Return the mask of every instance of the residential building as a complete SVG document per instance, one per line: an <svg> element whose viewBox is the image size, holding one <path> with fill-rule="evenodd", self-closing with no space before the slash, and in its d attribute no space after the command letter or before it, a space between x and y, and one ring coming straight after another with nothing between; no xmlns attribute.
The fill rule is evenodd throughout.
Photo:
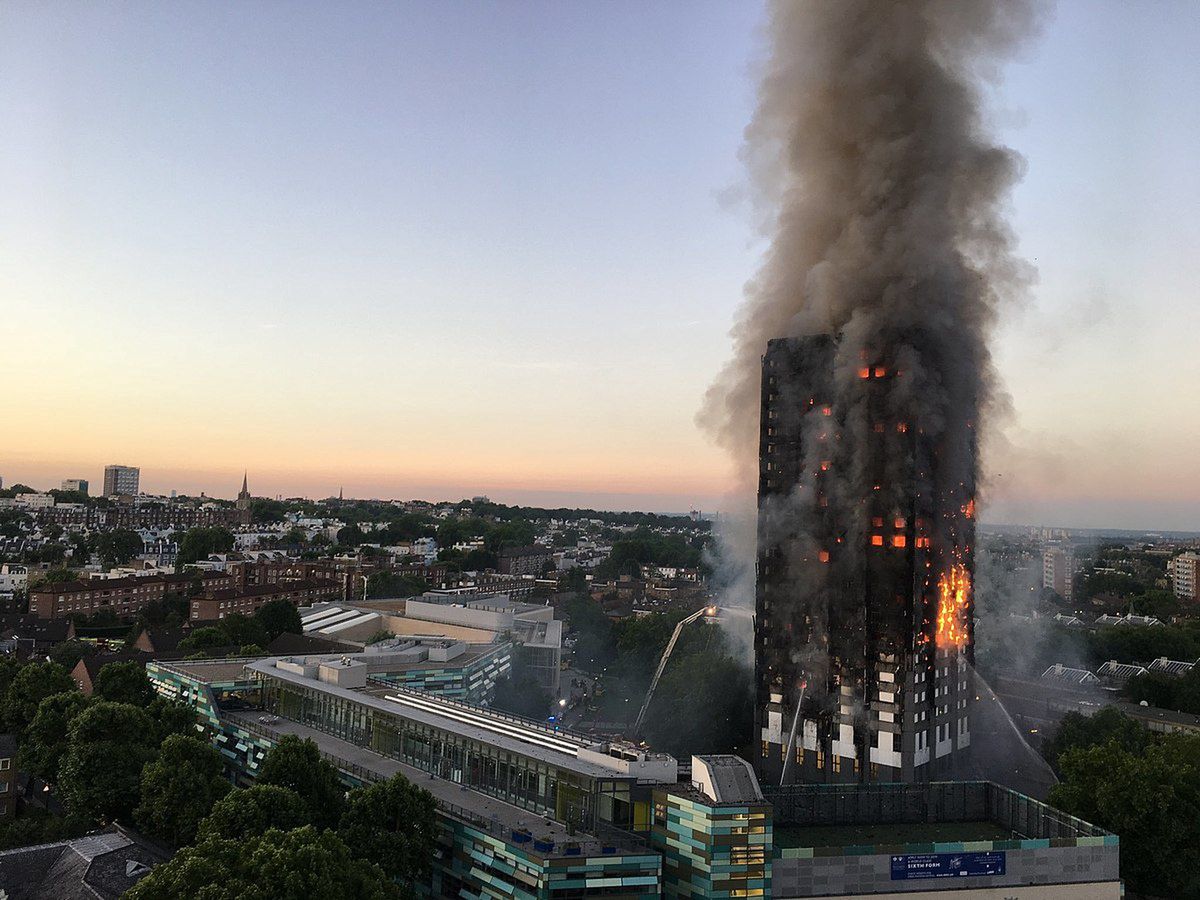
<svg viewBox="0 0 1200 900"><path fill-rule="evenodd" d="M1075 572L1075 560L1073 547L1069 545L1046 548L1043 553L1043 587L1052 590L1068 602L1073 601L1073 584Z"/></svg>
<svg viewBox="0 0 1200 900"><path fill-rule="evenodd" d="M68 840L0 851L0 893L13 900L52 898L56 900L79 900L83 898L100 898L111 900L124 894L157 865L170 858L170 852L161 846L148 841L124 826L112 824L103 831Z"/></svg>
<svg viewBox="0 0 1200 900"><path fill-rule="evenodd" d="M189 616L191 621L217 621L235 613L250 616L267 603L277 600L286 600L297 607L336 600L340 595L340 586L332 580L303 579L284 583L258 585L244 588L228 587L207 591L191 598Z"/></svg>
<svg viewBox="0 0 1200 900"><path fill-rule="evenodd" d="M151 654L169 653L176 650L180 641L189 635L191 630L189 626L181 626L175 627L162 625L160 626L148 626L141 631L131 645L135 649L144 653Z"/></svg>
<svg viewBox="0 0 1200 900"><path fill-rule="evenodd" d="M139 494L140 468L113 464L105 467L103 485L103 496L107 497L126 496L135 496Z"/></svg>
<svg viewBox="0 0 1200 900"><path fill-rule="evenodd" d="M45 584L30 591L29 610L40 619L65 618L73 614L92 615L104 609L112 610L119 618L133 617L148 604L172 597L182 597L197 587L201 593L233 586L233 580L230 576L220 573L185 573L114 579L103 579Z"/></svg>
<svg viewBox="0 0 1200 900"><path fill-rule="evenodd" d="M212 504L200 506L170 501L154 501L140 504L122 504L105 508L80 506L75 504L60 505L36 510L38 524L79 525L100 529L126 528L135 530L176 531L199 527L216 526L239 527L250 523L250 511Z"/></svg>
<svg viewBox="0 0 1200 900"><path fill-rule="evenodd" d="M61 483L61 490L77 492L86 496L89 491L89 481L86 479L74 478L64 479Z"/></svg>
<svg viewBox="0 0 1200 900"><path fill-rule="evenodd" d="M51 619L40 618L35 614L14 613L0 616L0 652L13 653L25 658L44 655L60 644L75 637L74 623L67 618Z"/></svg>
<svg viewBox="0 0 1200 900"><path fill-rule="evenodd" d="M844 349L831 335L769 341L762 363L755 638L755 766L762 782L917 782L947 777L970 754L973 657L974 441L968 418L947 420L937 439L905 420L897 365L885 356ZM958 467L950 473L944 457L953 457Z"/></svg>
<svg viewBox="0 0 1200 900"><path fill-rule="evenodd" d="M1169 565L1169 572L1175 597L1182 603L1190 605L1200 601L1200 554L1195 551L1187 551L1171 559Z"/></svg>
<svg viewBox="0 0 1200 900"><path fill-rule="evenodd" d="M32 510L41 510L55 506L55 500L53 495L48 493L22 493L15 496L15 505L22 508Z"/></svg>
<svg viewBox="0 0 1200 900"><path fill-rule="evenodd" d="M11 600L16 593L22 593L26 590L28 585L29 571L28 567L22 564L10 563L0 564L0 599Z"/></svg>
<svg viewBox="0 0 1200 900"><path fill-rule="evenodd" d="M542 574L547 564L553 562L554 552L552 548L539 545L529 545L529 546L501 549L497 555L498 561L497 571L504 575L515 575L536 576Z"/></svg>
<svg viewBox="0 0 1200 900"><path fill-rule="evenodd" d="M0 819L9 819L16 813L16 770L17 745L15 737L10 734L0 734Z"/></svg>

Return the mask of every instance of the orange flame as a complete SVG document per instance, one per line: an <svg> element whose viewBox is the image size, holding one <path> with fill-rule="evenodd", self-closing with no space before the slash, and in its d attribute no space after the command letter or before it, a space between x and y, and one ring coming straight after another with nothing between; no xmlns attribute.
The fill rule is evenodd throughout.
<svg viewBox="0 0 1200 900"><path fill-rule="evenodd" d="M963 564L956 564L938 578L938 610L936 643L939 648L950 648L963 646L967 638L966 631L969 601L971 589L970 575Z"/></svg>

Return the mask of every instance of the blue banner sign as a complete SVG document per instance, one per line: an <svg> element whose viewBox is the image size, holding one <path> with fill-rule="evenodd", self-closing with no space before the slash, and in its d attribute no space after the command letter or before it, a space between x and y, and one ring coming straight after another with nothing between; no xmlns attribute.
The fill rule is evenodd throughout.
<svg viewBox="0 0 1200 900"><path fill-rule="evenodd" d="M965 852L891 856L891 880L902 880L973 876L993 876L1005 874L1005 852Z"/></svg>

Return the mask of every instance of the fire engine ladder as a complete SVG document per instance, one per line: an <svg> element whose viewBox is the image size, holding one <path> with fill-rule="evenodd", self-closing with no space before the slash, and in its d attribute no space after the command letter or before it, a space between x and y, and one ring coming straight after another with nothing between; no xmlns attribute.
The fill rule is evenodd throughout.
<svg viewBox="0 0 1200 900"><path fill-rule="evenodd" d="M641 732L641 728L654 694L656 687L684 627L696 621L703 616L715 614L712 607L703 607L679 622L675 628L659 662L643 703L633 727L632 737L636 738Z"/></svg>

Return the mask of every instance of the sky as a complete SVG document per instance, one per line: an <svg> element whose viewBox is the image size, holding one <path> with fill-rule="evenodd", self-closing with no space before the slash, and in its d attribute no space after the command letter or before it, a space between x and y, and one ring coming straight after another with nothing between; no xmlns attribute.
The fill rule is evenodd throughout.
<svg viewBox="0 0 1200 900"><path fill-rule="evenodd" d="M506 502L680 511L723 507L737 473L694 422L703 393L731 349L727 329L765 246L739 197L746 178L737 155L755 100L755 64L763 55L763 9L753 2L412 3L3 3L0 18L0 478L46 488L69 476L99 481L106 462L141 466L143 490L234 496L245 470L256 495L459 498L483 493ZM1200 6L1188 1L1064 0L988 94L993 128L1025 158L1026 174L1013 195L1011 223L1040 278L1023 305L1007 313L993 348L1012 406L986 459L985 521L1200 530L1199 255L1200 145Z"/></svg>

